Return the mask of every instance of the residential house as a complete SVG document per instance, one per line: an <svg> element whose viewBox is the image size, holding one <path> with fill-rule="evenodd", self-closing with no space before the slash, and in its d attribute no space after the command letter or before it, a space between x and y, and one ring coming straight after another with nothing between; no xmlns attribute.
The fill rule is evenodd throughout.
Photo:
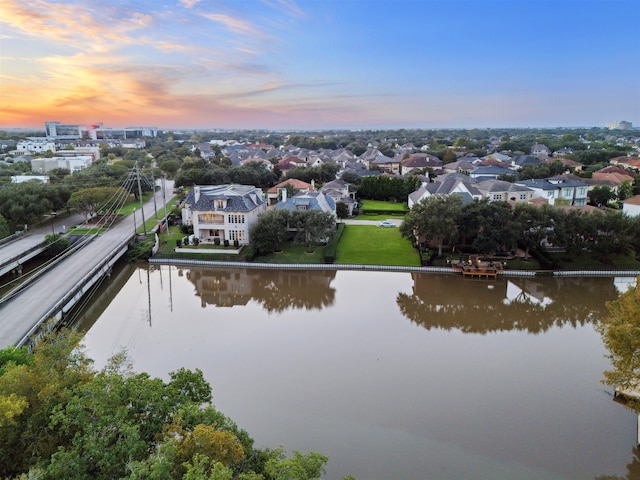
<svg viewBox="0 0 640 480"><path fill-rule="evenodd" d="M286 197L286 190L284 191L285 197L274 206L275 209L286 209L290 211L299 211L316 210L330 213L336 216L336 202L328 195L319 191L299 192L291 197Z"/></svg>
<svg viewBox="0 0 640 480"><path fill-rule="evenodd" d="M573 160L562 157L555 157L545 160L545 162L551 164L558 161L569 171L573 171L574 172L583 170L583 165L580 163Z"/></svg>
<svg viewBox="0 0 640 480"><path fill-rule="evenodd" d="M533 144L530 151L531 155L544 158L548 157L551 153L550 149L545 145L543 144L542 144L537 143Z"/></svg>
<svg viewBox="0 0 640 480"><path fill-rule="evenodd" d="M464 157L456 161L442 165L442 170L443 174L454 173L459 173L467 175L470 175L470 173L479 167L473 163L469 157Z"/></svg>
<svg viewBox="0 0 640 480"><path fill-rule="evenodd" d="M433 170L439 170L442 168L443 162L436 156L424 153L416 153L400 161L400 174L405 175L413 170L429 168Z"/></svg>
<svg viewBox="0 0 640 480"><path fill-rule="evenodd" d="M495 179L488 179L480 182L476 184L476 188L482 193L483 197L491 201L529 202L534 196L534 191L527 187L509 182Z"/></svg>
<svg viewBox="0 0 640 480"><path fill-rule="evenodd" d="M562 158L566 155L572 154L574 153L574 149L570 147L563 147L553 152L553 157L556 158Z"/></svg>
<svg viewBox="0 0 640 480"><path fill-rule="evenodd" d="M637 195L622 201L623 207L623 212L629 216L634 217L640 217L640 195Z"/></svg>
<svg viewBox="0 0 640 480"><path fill-rule="evenodd" d="M376 168L383 172L384 172L396 175L400 173L400 164L401 160L398 158L391 158L384 155L380 153L376 158L369 162L369 168Z"/></svg>
<svg viewBox="0 0 640 480"><path fill-rule="evenodd" d="M299 167L306 167L307 165L306 161L296 156L289 156L279 161L277 165L281 172L284 172L292 168Z"/></svg>
<svg viewBox="0 0 640 480"><path fill-rule="evenodd" d="M616 157L609 160L612 165L619 165L626 169L631 171L640 172L640 158L629 157L626 156Z"/></svg>
<svg viewBox="0 0 640 480"><path fill-rule="evenodd" d="M423 185L417 190L409 195L408 200L408 205L410 209L416 204L425 199L433 195L441 196L445 196L454 194L459 195L463 198L463 203L469 203L475 199L479 200L482 199L482 194L473 182L471 178L465 175L453 173L437 177L436 182Z"/></svg>
<svg viewBox="0 0 640 480"><path fill-rule="evenodd" d="M574 206L579 206L586 205L587 201L588 183L570 178L565 178L561 175L547 179L531 179L514 182L518 185L521 185L533 189L535 197L541 197L546 198L550 205L554 205L557 203L559 205L566 204Z"/></svg>
<svg viewBox="0 0 640 480"><path fill-rule="evenodd" d="M515 155L511 160L512 169L519 170L526 166L537 166L545 162L539 158L533 156L527 155Z"/></svg>
<svg viewBox="0 0 640 480"><path fill-rule="evenodd" d="M286 195L282 192L287 192L287 185L291 186L295 191L295 193L300 192L310 192L315 191L315 187L313 183L308 183L298 179L290 178L268 189L267 194L267 199L269 207L275 204Z"/></svg>
<svg viewBox="0 0 640 480"><path fill-rule="evenodd" d="M474 170L470 172L469 176L474 179L480 180L489 179L497 179L501 175L515 175L514 170L505 167L494 165L488 166L480 166Z"/></svg>
<svg viewBox="0 0 640 480"><path fill-rule="evenodd" d="M260 214L266 210L267 204L261 190L253 186L232 184L227 185L205 186L194 186L183 202L182 217L183 224L193 226L194 236L202 242L212 242L215 238L219 238L221 242L228 241L233 243L236 239L241 245L250 243L249 230Z"/></svg>
<svg viewBox="0 0 640 480"><path fill-rule="evenodd" d="M323 185L319 190L333 199L335 203L344 203L347 207L349 216L351 216L356 205L355 192L351 189L349 184L341 179L337 179Z"/></svg>

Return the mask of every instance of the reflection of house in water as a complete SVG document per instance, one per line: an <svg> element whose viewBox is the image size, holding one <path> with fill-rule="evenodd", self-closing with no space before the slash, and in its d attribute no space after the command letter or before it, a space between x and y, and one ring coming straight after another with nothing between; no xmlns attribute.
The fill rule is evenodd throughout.
<svg viewBox="0 0 640 480"><path fill-rule="evenodd" d="M534 333L545 331L552 327L567 324L575 326L595 320L606 312L606 302L617 297L612 278L571 278L543 277L498 278L494 281L462 279L457 276L445 276L413 273L414 286L412 294L399 293L396 301L403 315L413 322L426 328L458 329L468 333L485 333L497 331L522 330ZM581 292L580 298L575 298L575 291Z"/></svg>
<svg viewBox="0 0 640 480"><path fill-rule="evenodd" d="M334 303L335 291L330 285L337 272L330 270L325 271L319 270L305 271L287 270L227 269L205 268L192 268L186 273L187 277L195 286L203 306L212 305L223 307L231 307L235 305L245 305L252 300L260 304L268 311L283 311L290 308L320 309Z"/></svg>
<svg viewBox="0 0 640 480"><path fill-rule="evenodd" d="M231 307L237 305L246 305L252 298L251 294L254 288L254 284L259 276L255 270L237 269L227 270L208 268L193 268L187 271L186 276L194 285L198 295L201 299L201 306L212 305L223 307Z"/></svg>

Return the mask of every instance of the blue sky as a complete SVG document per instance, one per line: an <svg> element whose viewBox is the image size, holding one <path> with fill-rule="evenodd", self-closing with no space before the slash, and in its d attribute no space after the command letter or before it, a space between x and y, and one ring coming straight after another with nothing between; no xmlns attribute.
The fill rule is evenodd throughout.
<svg viewBox="0 0 640 480"><path fill-rule="evenodd" d="M305 129L322 128L407 128L603 126L607 122L625 120L640 124L640 2L633 0L521 0L501 1L467 0L316 0L312 1L272 0L89 1L1 0L0 5L0 126L42 126L47 119L73 123L104 122L106 126L153 125L161 127Z"/></svg>

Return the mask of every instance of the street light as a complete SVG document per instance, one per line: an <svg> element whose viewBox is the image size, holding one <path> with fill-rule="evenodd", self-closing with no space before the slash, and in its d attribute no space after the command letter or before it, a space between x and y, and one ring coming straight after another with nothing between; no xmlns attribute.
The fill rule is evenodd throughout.
<svg viewBox="0 0 640 480"><path fill-rule="evenodd" d="M51 215L51 223L52 235L55 235L54 225L54 221L57 216L57 214L56 212L52 212Z"/></svg>

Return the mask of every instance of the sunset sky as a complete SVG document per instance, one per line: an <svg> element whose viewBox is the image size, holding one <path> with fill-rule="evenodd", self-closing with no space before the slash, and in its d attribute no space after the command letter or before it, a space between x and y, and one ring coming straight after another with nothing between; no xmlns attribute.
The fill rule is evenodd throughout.
<svg viewBox="0 0 640 480"><path fill-rule="evenodd" d="M605 126L606 122L626 120L640 126L640 2L636 0L298 0L0 0L0 127L43 127L45 121L56 120L65 123L102 123L109 128L140 125L164 128L260 128L273 129Z"/></svg>

